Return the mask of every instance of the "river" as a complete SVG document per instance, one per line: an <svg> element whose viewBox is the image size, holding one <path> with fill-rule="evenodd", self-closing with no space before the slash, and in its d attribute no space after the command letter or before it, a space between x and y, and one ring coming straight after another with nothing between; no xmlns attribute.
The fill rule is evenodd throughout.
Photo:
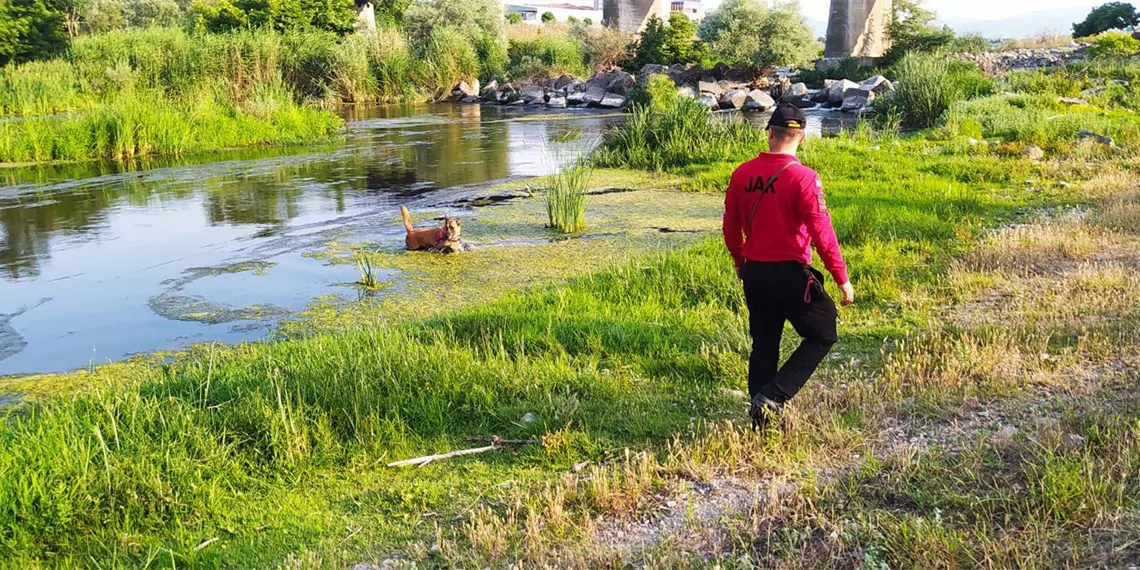
<svg viewBox="0 0 1140 570"><path fill-rule="evenodd" d="M402 241L397 209L404 204L420 213L458 211L457 197L499 181L548 174L566 159L598 140L607 128L623 120L620 114L585 110L546 112L508 107L442 104L406 107L381 107L346 111L347 136L331 145L229 152L195 159L139 164L72 164L0 169L0 375L64 371L204 341L240 342L265 338L277 323L319 297L357 298L355 266L329 264L306 255L329 242ZM813 131L837 127L833 114L810 114Z"/></svg>

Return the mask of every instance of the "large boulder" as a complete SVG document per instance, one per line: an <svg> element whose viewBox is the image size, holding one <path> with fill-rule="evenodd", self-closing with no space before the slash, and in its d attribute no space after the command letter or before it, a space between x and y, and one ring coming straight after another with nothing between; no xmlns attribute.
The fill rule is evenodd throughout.
<svg viewBox="0 0 1140 570"><path fill-rule="evenodd" d="M550 108L566 108L568 104L566 96L560 95L555 95L550 97L546 104Z"/></svg>
<svg viewBox="0 0 1140 570"><path fill-rule="evenodd" d="M715 98L720 96L723 92L723 90L717 82L710 77L707 77L700 80L698 84L698 89L702 94L706 93L711 95Z"/></svg>
<svg viewBox="0 0 1140 570"><path fill-rule="evenodd" d="M815 103L827 103L829 99L829 89L825 88L819 90L815 92L810 96L810 100Z"/></svg>
<svg viewBox="0 0 1140 570"><path fill-rule="evenodd" d="M496 92L495 100L502 104L510 104L521 100L519 92L508 84Z"/></svg>
<svg viewBox="0 0 1140 570"><path fill-rule="evenodd" d="M678 88L677 92L677 96L680 97L696 98L700 95L694 86L686 84Z"/></svg>
<svg viewBox="0 0 1140 570"><path fill-rule="evenodd" d="M848 80L840 80L831 85L829 89L828 103L832 106L840 106L843 104L845 93L851 89L859 89L860 85Z"/></svg>
<svg viewBox="0 0 1140 570"><path fill-rule="evenodd" d="M607 86L607 91L613 93L625 96L637 83L637 80L632 74L624 72L615 72Z"/></svg>
<svg viewBox="0 0 1140 570"><path fill-rule="evenodd" d="M854 88L846 91L844 94L841 110L845 112L853 112L862 110L870 106L873 102L875 98L875 93L861 88Z"/></svg>
<svg viewBox="0 0 1140 570"><path fill-rule="evenodd" d="M638 75L638 80L643 83L650 75L659 74L669 75L670 71L670 68L663 65L650 63L643 66Z"/></svg>
<svg viewBox="0 0 1140 570"><path fill-rule="evenodd" d="M878 94L895 90L893 83L888 79L881 75L877 75L864 80L860 85L861 88Z"/></svg>
<svg viewBox="0 0 1140 570"><path fill-rule="evenodd" d="M701 104L709 108L714 110L719 108L719 103L716 97L708 93L701 93L699 100Z"/></svg>
<svg viewBox="0 0 1140 570"><path fill-rule="evenodd" d="M816 103L811 100L809 91L807 87L803 82L788 86L784 94L781 98L781 102L791 104L801 108L807 108L814 107Z"/></svg>
<svg viewBox="0 0 1140 570"><path fill-rule="evenodd" d="M586 104L586 92L582 91L576 91L569 93L565 96L565 100L568 105L581 105Z"/></svg>
<svg viewBox="0 0 1140 570"><path fill-rule="evenodd" d="M480 96L485 99L496 99L495 95L499 88L498 81L493 79L481 89Z"/></svg>
<svg viewBox="0 0 1140 570"><path fill-rule="evenodd" d="M620 108L624 106L626 102L626 98L624 95L616 93L607 93L603 98L599 104L601 107L612 108Z"/></svg>
<svg viewBox="0 0 1140 570"><path fill-rule="evenodd" d="M791 86L787 94L796 97L803 97L809 95L809 90L805 83L799 82L801 83L796 83Z"/></svg>
<svg viewBox="0 0 1140 570"><path fill-rule="evenodd" d="M718 101L720 109L731 109L738 110L742 108L748 96L748 92L743 89L734 89L721 95Z"/></svg>
<svg viewBox="0 0 1140 570"><path fill-rule="evenodd" d="M523 87L520 91L521 98L528 104L542 104L546 103L546 95L545 90L542 86L536 85L529 85Z"/></svg>
<svg viewBox="0 0 1140 570"><path fill-rule="evenodd" d="M767 93L758 89L754 89L747 94L744 104L742 105L742 109L748 111L766 111L775 107L776 103L774 99Z"/></svg>
<svg viewBox="0 0 1140 570"><path fill-rule="evenodd" d="M607 92L604 88L595 86L587 89L582 100L587 104L596 105L600 104L605 97Z"/></svg>
<svg viewBox="0 0 1140 570"><path fill-rule="evenodd" d="M469 82L465 80L459 82L459 83L453 91L453 95L458 99L461 99L465 97L478 97L480 93L480 84L478 79L474 79Z"/></svg>

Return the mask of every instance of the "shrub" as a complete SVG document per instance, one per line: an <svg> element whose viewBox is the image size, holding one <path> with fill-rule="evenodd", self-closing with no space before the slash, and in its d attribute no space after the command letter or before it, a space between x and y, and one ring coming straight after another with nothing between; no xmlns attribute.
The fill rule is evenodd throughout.
<svg viewBox="0 0 1140 570"><path fill-rule="evenodd" d="M266 26L281 31L316 29L331 31L343 35L353 30L356 19L353 0L195 0L191 5L191 17L196 28L216 32L247 27L259 27Z"/></svg>
<svg viewBox="0 0 1140 570"><path fill-rule="evenodd" d="M424 53L438 28L449 27L458 32L474 49L481 66L476 66L490 75L503 72L509 61L505 21L502 15L502 4L494 0L425 0L420 2L414 2L404 15L405 26L404 30L413 52L418 55Z"/></svg>
<svg viewBox="0 0 1140 570"><path fill-rule="evenodd" d="M478 76L480 70L478 54L462 32L452 26L442 26L432 30L427 43L421 50L419 68L416 73L417 81L433 98L440 99L446 97L452 88L462 80Z"/></svg>
<svg viewBox="0 0 1140 570"><path fill-rule="evenodd" d="M583 53L587 63L591 68L608 67L616 65L620 62L629 59L633 36L615 28L585 25L575 26L572 30L573 35L579 39Z"/></svg>
<svg viewBox="0 0 1140 570"><path fill-rule="evenodd" d="M904 57L890 69L890 75L896 80L897 90L887 94L875 106L876 111L883 116L897 117L905 128L926 128L935 125L953 102L993 93L993 84L975 66L964 64L952 64L941 58L917 54L911 54Z"/></svg>
<svg viewBox="0 0 1140 570"><path fill-rule="evenodd" d="M624 125L609 132L593 156L592 161L596 166L644 169L658 171L678 169L693 165L704 165L739 159L756 153L766 139L765 134L743 120L723 120L711 117L709 110L692 97L675 97L663 105L663 112L655 113L648 107L637 107Z"/></svg>
<svg viewBox="0 0 1140 570"><path fill-rule="evenodd" d="M766 9L763 5L754 0L725 0L719 7L707 15L698 28L698 34L701 40L710 45L715 44L732 23L738 21L751 21L758 22L763 19Z"/></svg>
<svg viewBox="0 0 1140 570"><path fill-rule="evenodd" d="M628 98L632 108L639 109L652 114L659 114L667 111L672 101L677 98L678 90L672 79L663 74L653 74L648 77L644 83L640 83L630 91Z"/></svg>
<svg viewBox="0 0 1140 570"><path fill-rule="evenodd" d="M541 21L544 23L551 23L557 21L555 16L552 12L546 11L541 16Z"/></svg>
<svg viewBox="0 0 1140 570"><path fill-rule="evenodd" d="M511 63L509 69L511 75L516 78L537 75L551 77L567 73L577 75L584 75L585 67L581 44L576 38L568 36L537 36L526 40L514 40L510 42L509 54Z"/></svg>
<svg viewBox="0 0 1140 570"><path fill-rule="evenodd" d="M1120 58L1133 56L1140 53L1140 41L1127 34L1119 33L1108 33L1097 37L1089 49L1089 56L1095 59Z"/></svg>
<svg viewBox="0 0 1140 570"><path fill-rule="evenodd" d="M1120 2L1109 2L1093 9L1084 21L1073 25L1073 37L1088 37L1103 33L1110 30L1121 30L1131 28L1140 24L1140 14L1131 3Z"/></svg>
<svg viewBox="0 0 1140 570"><path fill-rule="evenodd" d="M511 12L506 15L506 21L511 24L520 24L522 21L522 17L520 13L515 12Z"/></svg>

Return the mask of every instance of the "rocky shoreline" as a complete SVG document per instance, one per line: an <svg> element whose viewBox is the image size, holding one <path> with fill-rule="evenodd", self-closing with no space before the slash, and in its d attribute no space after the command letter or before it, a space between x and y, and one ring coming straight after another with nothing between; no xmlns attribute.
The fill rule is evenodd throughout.
<svg viewBox="0 0 1140 570"><path fill-rule="evenodd" d="M594 107L619 109L629 105L631 91L654 75L666 76L677 86L679 95L694 98L712 110L767 111L782 102L806 109L820 106L854 113L866 111L880 94L894 90L893 84L883 76L877 75L858 83L848 80L827 80L823 89L811 90L803 83L791 83L787 76L755 79L748 79L722 64L710 69L689 65L666 66L650 64L643 67L637 76L624 71L600 71L587 79L566 75L537 82L499 84L496 80L482 86L478 80L460 82L451 93L453 101L475 104L495 104L517 106L540 106L553 109L573 107Z"/></svg>

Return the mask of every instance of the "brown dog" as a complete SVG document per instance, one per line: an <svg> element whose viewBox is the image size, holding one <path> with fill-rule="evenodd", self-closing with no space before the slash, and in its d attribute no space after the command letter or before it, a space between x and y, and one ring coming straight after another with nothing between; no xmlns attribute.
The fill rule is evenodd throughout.
<svg viewBox="0 0 1140 570"><path fill-rule="evenodd" d="M445 216L443 226L435 229L413 229L411 216L406 207L401 206L401 213L406 231L406 249L411 250L424 250L444 252L455 252L463 250L463 245L460 238L461 234L461 220Z"/></svg>

